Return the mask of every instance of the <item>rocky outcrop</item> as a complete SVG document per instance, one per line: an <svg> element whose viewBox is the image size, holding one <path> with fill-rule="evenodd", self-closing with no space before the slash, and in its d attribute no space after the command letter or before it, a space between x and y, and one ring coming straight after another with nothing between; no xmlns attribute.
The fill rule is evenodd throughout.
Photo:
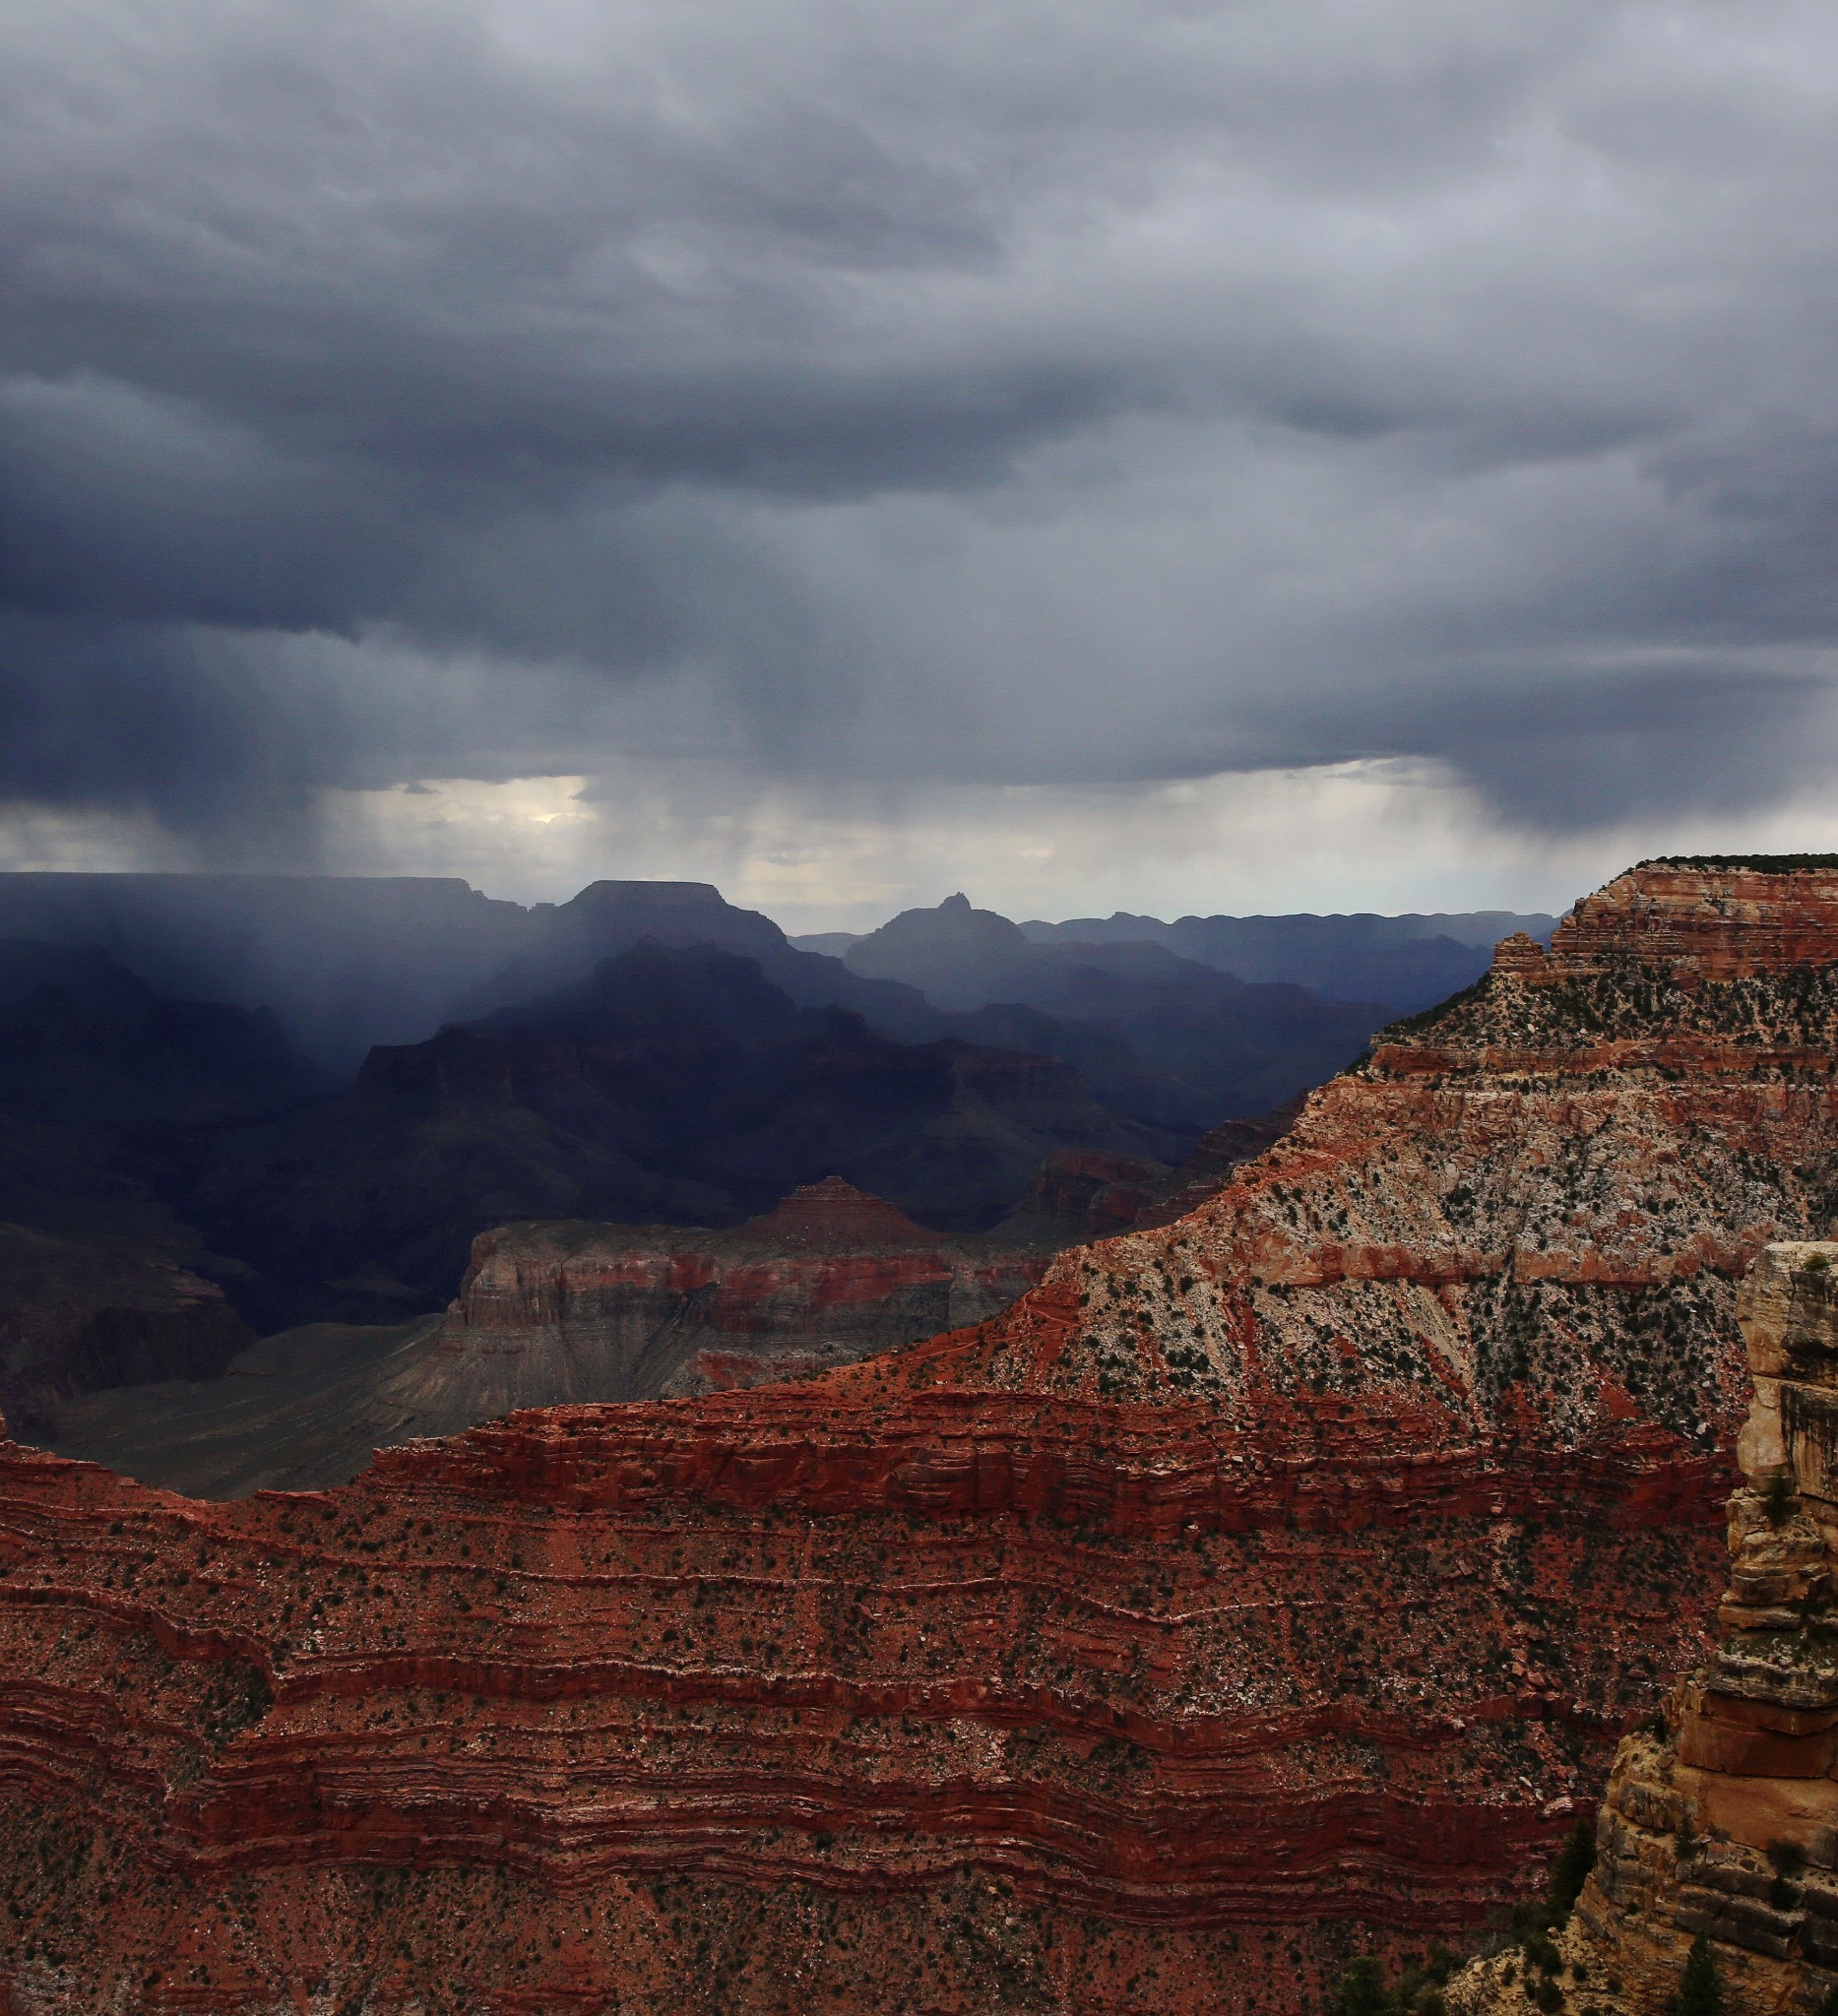
<svg viewBox="0 0 1838 2016"><path fill-rule="evenodd" d="M425 1387L427 1432L444 1432L525 1407L692 1393L810 1374L919 1338L980 1321L1015 1300L1044 1275L1052 1246L1009 1246L997 1237L954 1241L920 1227L892 1205L834 1176L793 1191L773 1211L727 1233L583 1224L519 1224L481 1235L434 1349L415 1371Z"/></svg>
<svg viewBox="0 0 1838 2016"><path fill-rule="evenodd" d="M1648 862L1621 876L1560 922L1553 938L1553 954L1566 966L1632 956L1663 967L1680 979L1725 980L1796 967L1822 967L1838 960L1838 856L1689 857Z"/></svg>
<svg viewBox="0 0 1838 2016"><path fill-rule="evenodd" d="M1838 1242L1772 1244L1744 1283L1739 1309L1755 1394L1738 1448L1744 1480L1728 1503L1729 1585L1718 1612L1718 1646L1709 1661L1678 1683L1653 1725L1624 1739L1616 1758L1599 1823L1599 1858L1560 1947L1562 1967L1608 2009L1632 2012L1663 2009L1679 1989L1691 1942L1705 1934L1733 2004L1745 2013L1818 2011L1838 1986ZM1452 1997L1471 2016L1531 2008L1532 1974L1509 1957L1471 1969Z"/></svg>
<svg viewBox="0 0 1838 2016"><path fill-rule="evenodd" d="M119 1239L62 1237L19 1225L0 1224L0 1396L17 1421L42 1423L62 1399L102 1388L169 1378L203 1379L222 1372L234 1354L255 1340L217 1286L153 1248Z"/></svg>
<svg viewBox="0 0 1838 2016"><path fill-rule="evenodd" d="M222 1378L200 1376L93 1394L32 1424L32 1440L168 1488L215 1499L261 1488L315 1489L351 1480L378 1448L415 1437L457 1432L522 1407L615 1401L734 1388L804 1376L997 1312L1041 1279L1052 1255L1091 1231L1126 1227L1185 1173L1117 1157L1064 1151L1046 1159L1018 1214L990 1234L952 1239L918 1225L891 1205L834 1177L795 1191L770 1213L729 1231L570 1222L518 1223L479 1236L459 1296L444 1316L388 1327L306 1325L240 1352Z"/></svg>
<svg viewBox="0 0 1838 2016"><path fill-rule="evenodd" d="M1557 948L1549 974L1503 969L1310 1099L1294 1130L1185 1218L1070 1251L1005 1315L801 1382L614 1409L557 1409L389 1451L345 1490L206 1507L25 1450L1 1458L0 1969L20 2012L122 2006L488 2010L1039 2009L1087 2012L1301 2008L1355 1941L1425 1943L1526 1892L1626 1732L1706 1645L1734 1439L1749 1399L1734 1288L1760 1246L1829 1226L1838 1174L1838 973L1781 966L1709 980L1599 934L1587 957Z"/></svg>

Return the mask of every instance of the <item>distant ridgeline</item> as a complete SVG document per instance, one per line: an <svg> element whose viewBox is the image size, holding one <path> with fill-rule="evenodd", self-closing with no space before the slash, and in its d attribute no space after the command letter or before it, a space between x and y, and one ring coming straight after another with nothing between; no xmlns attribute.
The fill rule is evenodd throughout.
<svg viewBox="0 0 1838 2016"><path fill-rule="evenodd" d="M353 1070L373 1043L418 1041L448 1020L465 1019L585 977L597 962L650 937L665 945L709 944L760 960L795 999L844 1000L850 984L794 951L770 918L728 905L712 884L598 881L565 904L525 906L487 898L456 877L0 873L0 938L84 946L105 952L163 994L274 1010L296 1043L328 1066ZM923 1008L857 985L846 1004L891 1021Z"/></svg>
<svg viewBox="0 0 1838 2016"><path fill-rule="evenodd" d="M651 937L664 945L707 944L759 960L768 976L798 1002L850 1005L886 1034L910 1040L943 1033L909 989L921 989L940 1007L974 1009L994 1002L1032 1002L1039 988L1007 989L966 999L961 947L889 976L856 951L871 942L835 932L792 940L765 915L728 904L712 884L601 880L562 905L523 905L486 898L458 878L66 873L0 873L0 937L101 950L164 995L274 1010L297 1045L332 1068L353 1069L372 1043L417 1041L446 1021L470 1018L585 977L597 962ZM1291 982L1328 1000L1375 1003L1394 1014L1426 1006L1479 976L1495 942L1517 930L1547 939L1554 919L1500 912L1414 916L1136 917L1013 924L957 898L933 912L909 912L872 937L876 940L918 918L993 920L1018 950L1083 948L1082 963L1116 964L1104 948L1158 946L1187 962L1255 982Z"/></svg>
<svg viewBox="0 0 1838 2016"><path fill-rule="evenodd" d="M1498 940L1520 931L1545 942L1556 920L1549 915L1492 911L1467 914L1232 916L1183 916L1173 921L1124 913L1053 923L1034 919L1006 927L1016 942L1060 955L1091 959L1108 948L1156 946L1185 961L1255 982L1289 982L1327 1000L1377 1002L1396 1015L1426 1008L1481 976ZM843 958L862 971L886 971L884 941L895 931L911 939L910 921L959 909L960 921L971 907L955 897L937 913L910 912L865 939L833 932L795 938L797 946Z"/></svg>
<svg viewBox="0 0 1838 2016"><path fill-rule="evenodd" d="M1243 978L1145 937L1046 943L962 898L895 919L837 958L793 944L776 924L699 883L598 882L560 906L493 902L455 878L15 874L0 881L0 1219L66 1241L55 1269L23 1247L16 1292L0 1301L16 1343L0 1347L0 1405L45 1407L110 1380L112 1308L79 1309L63 1287L103 1239L163 1328L137 1359L181 1373L218 1368L228 1330L217 1289L260 1330L310 1320L396 1322L451 1296L475 1235L518 1218L726 1227L764 1212L794 1186L842 1175L943 1232L983 1233L1021 1208L1049 1157L1095 1153L1138 1164L1151 1190L1222 1124L1266 1113L1335 1074L1415 995L1408 988L1327 998L1290 979ZM1466 981L1482 954L1443 933L1378 946L1390 919L1290 920L1294 943L1354 924L1377 949ZM209 1349L178 1342L168 1304L208 1313Z"/></svg>

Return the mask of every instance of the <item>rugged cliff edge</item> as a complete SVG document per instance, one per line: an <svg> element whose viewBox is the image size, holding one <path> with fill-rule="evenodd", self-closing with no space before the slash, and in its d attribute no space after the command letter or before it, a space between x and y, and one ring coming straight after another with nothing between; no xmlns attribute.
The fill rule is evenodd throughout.
<svg viewBox="0 0 1838 2016"><path fill-rule="evenodd" d="M1582 906L1551 955L1513 945L1489 977L1312 1098L1293 1132L1182 1220L1070 1252L1006 1315L805 1382L616 1409L558 1409L386 1452L347 1489L204 1506L17 1448L0 1457L0 1968L17 2009L701 2010L1296 2010L1357 1939L1426 1941L1526 1891L1625 1732L1704 1647L1733 1439L1747 1399L1734 1283L1763 1243L1827 1228L1838 1183L1838 979L1765 912L1838 914L1838 877L1779 874L1728 924L1734 870L1700 866L1687 903L1671 868L1633 871ZM1642 922L1663 893L1675 921L1664 944Z"/></svg>
<svg viewBox="0 0 1838 2016"><path fill-rule="evenodd" d="M1514 1953L1472 1967L1452 1985L1450 2001L1467 2016L1505 2016L1534 2009L1536 1988L1550 1978L1604 2011L1661 2011L1680 1990L1692 1942L1701 1934L1733 2006L1746 2016L1821 2011L1838 1985L1838 1243L1782 1243L1765 1248L1743 1289L1738 1310L1754 1378L1754 1401L1738 1446L1744 1481L1728 1502L1729 1573L1714 1655L1674 1687L1654 1724L1624 1738L1616 1757L1598 1826L1598 1860L1563 1937L1542 1972Z"/></svg>

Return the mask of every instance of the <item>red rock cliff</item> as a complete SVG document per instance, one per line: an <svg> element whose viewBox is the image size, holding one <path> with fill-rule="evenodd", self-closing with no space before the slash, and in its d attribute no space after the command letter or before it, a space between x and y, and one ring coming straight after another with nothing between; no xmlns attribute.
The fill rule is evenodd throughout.
<svg viewBox="0 0 1838 2016"><path fill-rule="evenodd" d="M1 1460L0 1969L19 2011L98 2008L440 2010L1296 2010L1356 1937L1422 1943L1534 1883L1548 1844L1599 1783L1616 1738L1705 1643L1734 1434L1747 1398L1733 1281L1761 1242L1829 1224L1838 1176L1838 973L1757 960L1711 979L1610 925L1659 871L1639 870L1583 906L1549 963L1519 958L1313 1098L1293 1133L1181 1221L1071 1252L1006 1316L806 1382L687 1402L552 1411L388 1452L349 1489L206 1507L24 1451ZM1706 871L1696 901L1719 915L1731 883Z"/></svg>
<svg viewBox="0 0 1838 2016"><path fill-rule="evenodd" d="M1471 1965L1451 1985L1448 2000L1461 2016L1533 2016L1552 1980L1584 1991L1601 2016L1639 2016L1676 2006L1693 1940L1704 1940L1731 2006L1748 2016L1794 2016L1830 2007L1838 1987L1838 1244L1797 1242L1765 1248L1743 1286L1739 1307L1756 1393L1739 1447L1744 1480L1728 1505L1729 1585L1719 1609L1716 1654L1672 1689L1663 1715L1621 1741L1599 1819L1596 1866L1558 1939Z"/></svg>
<svg viewBox="0 0 1838 2016"><path fill-rule="evenodd" d="M988 1315L1009 1305L1044 1275L1053 1247L1007 1241L998 1234L955 1241L918 1226L896 1207L835 1177L795 1190L770 1213L729 1232L537 1221L481 1233L438 1344L402 1377L402 1399L438 1433L525 1406L690 1393L804 1375Z"/></svg>
<svg viewBox="0 0 1838 2016"><path fill-rule="evenodd" d="M1794 856L1744 860L1647 862L1615 880L1558 923L1552 950L1562 963L1630 955L1669 965L1680 977L1725 979L1797 966L1822 966L1838 960L1838 858Z"/></svg>

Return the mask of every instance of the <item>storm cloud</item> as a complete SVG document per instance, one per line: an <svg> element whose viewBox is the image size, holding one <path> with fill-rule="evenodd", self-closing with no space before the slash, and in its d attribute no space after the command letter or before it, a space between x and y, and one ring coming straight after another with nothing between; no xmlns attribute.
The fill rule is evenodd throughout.
<svg viewBox="0 0 1838 2016"><path fill-rule="evenodd" d="M758 779L1100 787L1398 758L1439 763L1510 821L1550 832L1770 803L1826 773L1838 620L1837 21L1826 6L1328 0L953 0L903 10L833 0L68 0L0 19L0 799L141 812L202 844L307 858L318 790L718 758Z"/></svg>

